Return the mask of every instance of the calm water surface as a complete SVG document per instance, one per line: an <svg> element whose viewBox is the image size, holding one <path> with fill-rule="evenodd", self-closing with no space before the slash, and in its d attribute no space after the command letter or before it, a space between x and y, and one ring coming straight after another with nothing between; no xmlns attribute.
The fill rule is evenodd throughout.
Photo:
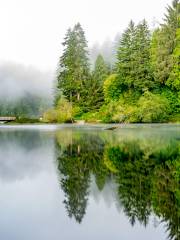
<svg viewBox="0 0 180 240"><path fill-rule="evenodd" d="M69 125L45 125L7 126L0 126L0 240L69 240L73 239L82 240L129 240L133 239L142 240L151 240L180 239L180 125L129 125L121 126L115 131L106 130L107 125L74 127Z"/></svg>

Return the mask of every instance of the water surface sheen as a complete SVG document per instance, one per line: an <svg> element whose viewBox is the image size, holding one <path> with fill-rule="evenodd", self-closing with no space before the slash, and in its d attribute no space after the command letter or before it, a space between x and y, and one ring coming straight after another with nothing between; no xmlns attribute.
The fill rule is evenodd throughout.
<svg viewBox="0 0 180 240"><path fill-rule="evenodd" d="M83 240L111 240L129 240L133 239L144 240L151 240L180 239L180 125L153 124L149 125L140 125L121 125L115 130L106 130L112 125L89 125L85 126L59 125L46 125L0 126L0 240L68 240L72 239Z"/></svg>

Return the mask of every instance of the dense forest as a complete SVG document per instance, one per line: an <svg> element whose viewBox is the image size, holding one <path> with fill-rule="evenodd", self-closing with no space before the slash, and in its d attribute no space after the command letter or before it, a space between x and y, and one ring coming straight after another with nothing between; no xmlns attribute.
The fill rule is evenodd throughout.
<svg viewBox="0 0 180 240"><path fill-rule="evenodd" d="M87 41L82 27L79 22L72 28L68 29L63 44L64 50L59 62L57 74L57 79L54 102L54 108L47 111L44 115L44 121L49 122L70 122L77 119L82 119L87 121L104 122L157 122L178 121L180 118L180 4L178 0L174 0L171 6L168 6L163 22L157 29L151 31L145 19L136 25L132 20L121 36L117 48L114 58L116 59L113 65L105 61L100 53L97 58L93 67L90 64Z"/></svg>
<svg viewBox="0 0 180 240"><path fill-rule="evenodd" d="M16 99L9 98L3 99L5 98L0 98L0 107L1 105L0 111L0 115L3 116L17 116L20 118L37 118L41 116L41 114L51 106L51 99L30 93L27 92L25 95L20 97Z"/></svg>

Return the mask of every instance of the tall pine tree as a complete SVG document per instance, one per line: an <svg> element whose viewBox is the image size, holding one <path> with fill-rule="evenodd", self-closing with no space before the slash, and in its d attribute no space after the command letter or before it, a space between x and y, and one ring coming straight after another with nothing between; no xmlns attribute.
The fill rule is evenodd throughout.
<svg viewBox="0 0 180 240"><path fill-rule="evenodd" d="M154 81L153 81L151 65L150 58L150 44L151 38L149 29L146 20L143 20L142 22L137 25L135 31L135 35L133 44L134 46L133 57L134 57L132 62L133 66L134 67L132 72L133 80L133 88L138 91L143 92L148 89L149 90L151 90L154 86Z"/></svg>
<svg viewBox="0 0 180 240"><path fill-rule="evenodd" d="M150 33L146 22L145 20L138 24L136 27L132 21L131 21L127 29L123 34L120 42L117 54L117 69L119 80L121 83L122 91L127 90L133 90L137 91L142 92L146 89L151 89L153 86L153 82L150 64Z"/></svg>
<svg viewBox="0 0 180 240"><path fill-rule="evenodd" d="M117 52L117 60L116 67L118 75L121 88L122 91L127 90L127 89L132 87L133 83L133 77L131 73L134 71L133 62L134 56L133 58L134 49L133 42L134 44L135 29L135 25L133 21L131 21L128 26L128 27L122 35L121 40L120 38L119 46Z"/></svg>
<svg viewBox="0 0 180 240"><path fill-rule="evenodd" d="M172 2L172 6L168 6L167 8L167 12L165 16L164 22L158 30L154 33L152 41L153 45L152 46L152 59L153 63L154 75L156 81L163 85L166 85L166 82L169 86L173 85L173 78L176 79L176 74L171 75L171 72L177 70L173 68L175 64L178 65L178 61L177 52L175 49L179 47L178 33L180 26L180 5L179 0L175 0ZM171 80L167 82L170 76ZM177 55L175 56L172 55Z"/></svg>
<svg viewBox="0 0 180 240"><path fill-rule="evenodd" d="M68 30L63 44L64 50L59 63L58 82L57 86L58 90L62 92L63 96L64 96L71 102L83 108L83 104L86 99L87 94L87 90L86 86L89 79L90 72L89 61L88 56L87 43L84 32L80 24L78 22L71 31L71 29Z"/></svg>
<svg viewBox="0 0 180 240"><path fill-rule="evenodd" d="M93 109L91 110L99 109L102 105L104 101L103 85L105 80L107 77L109 73L108 65L105 62L103 56L99 54L96 59L95 64L94 70L92 74L91 88L90 86L90 88L92 93L91 96L91 105Z"/></svg>

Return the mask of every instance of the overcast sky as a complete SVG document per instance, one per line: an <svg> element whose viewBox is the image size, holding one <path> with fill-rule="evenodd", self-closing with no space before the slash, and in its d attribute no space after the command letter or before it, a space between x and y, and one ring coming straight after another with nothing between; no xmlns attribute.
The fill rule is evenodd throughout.
<svg viewBox="0 0 180 240"><path fill-rule="evenodd" d="M132 18L136 22L137 22L146 17L152 28L154 20L161 21L167 5L171 3L171 0L0 0L0 63L7 61L28 65L31 65L44 71L54 71L56 68L58 59L62 50L61 43L68 27L73 26L75 23L80 22L85 30L89 46L91 46L96 42L102 43L108 37L113 39L118 32L122 32Z"/></svg>

